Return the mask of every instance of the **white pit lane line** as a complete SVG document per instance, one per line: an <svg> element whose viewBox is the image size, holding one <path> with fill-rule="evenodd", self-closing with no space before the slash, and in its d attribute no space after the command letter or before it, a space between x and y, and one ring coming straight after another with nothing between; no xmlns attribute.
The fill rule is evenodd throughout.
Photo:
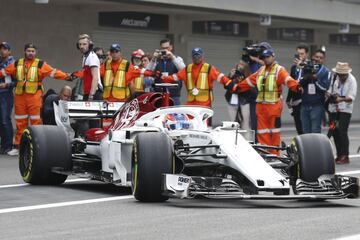
<svg viewBox="0 0 360 240"><path fill-rule="evenodd" d="M0 185L0 189L9 188L22 187L26 186L30 186L32 184L24 183L22 184L14 184L4 185ZM90 179L84 178L76 178L74 179L69 179L65 181L65 183L80 182L86 181L90 181Z"/></svg>
<svg viewBox="0 0 360 240"><path fill-rule="evenodd" d="M1 209L0 210L0 214L16 212L20 212L32 210L44 209L61 207L68 206L80 205L94 203L105 202L122 200L134 198L133 197L132 195L126 195L124 196L111 197L92 199L84 200L72 201L55 203L38 205L20 207Z"/></svg>
<svg viewBox="0 0 360 240"><path fill-rule="evenodd" d="M351 236L342 237L334 239L335 240L359 240L360 238L360 234L355 234L357 235L349 235Z"/></svg>
<svg viewBox="0 0 360 240"><path fill-rule="evenodd" d="M69 206L86 204L103 202L123 200L135 198L131 195L123 195L125 196L109 197L83 200L54 203L28 206L11 208L0 209L0 214L25 211L34 210L53 208ZM344 175L355 175L360 174L360 170L355 170L351 171L337 172L337 174ZM13 184L11 185L6 185L0 186L0 190L2 188L6 188L26 186L31 185L29 184ZM66 183L73 182L89 181L91 179L85 179L78 178L74 179L70 179L65 181ZM355 238L340 238L341 240L345 240L360 239L360 235L356 235Z"/></svg>

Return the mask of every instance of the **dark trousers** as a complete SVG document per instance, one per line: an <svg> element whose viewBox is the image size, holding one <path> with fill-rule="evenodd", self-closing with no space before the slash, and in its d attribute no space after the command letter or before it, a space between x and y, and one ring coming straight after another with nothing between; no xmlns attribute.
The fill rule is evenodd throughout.
<svg viewBox="0 0 360 240"><path fill-rule="evenodd" d="M298 135L304 134L303 133L302 124L301 120L301 116L300 112L301 108L301 104L300 104L296 106L293 106L292 108L293 110L292 115L294 119L296 130Z"/></svg>
<svg viewBox="0 0 360 240"><path fill-rule="evenodd" d="M330 121L335 121L336 123L336 127L333 132L333 135L336 148L338 158L339 157L344 155L348 156L349 154L349 144L348 129L351 117L350 113L339 112L337 113L330 113Z"/></svg>
<svg viewBox="0 0 360 240"><path fill-rule="evenodd" d="M13 134L14 132L11 120L11 115L13 107L14 99L14 97L12 91L8 91L6 92L0 93L0 127L1 149L3 150L7 150L12 149L13 139Z"/></svg>
<svg viewBox="0 0 360 240"><path fill-rule="evenodd" d="M255 140L256 144L258 142L257 137L257 122L256 105L256 101L251 101L250 104L250 125L251 129L255 132Z"/></svg>

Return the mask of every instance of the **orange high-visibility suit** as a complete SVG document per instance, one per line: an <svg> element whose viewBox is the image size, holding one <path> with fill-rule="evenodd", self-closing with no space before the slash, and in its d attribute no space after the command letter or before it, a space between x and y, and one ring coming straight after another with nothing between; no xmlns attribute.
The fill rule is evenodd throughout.
<svg viewBox="0 0 360 240"><path fill-rule="evenodd" d="M100 75L103 81L104 89L103 96L104 100L111 101L119 101L123 102L127 101L130 96L132 91L130 89L132 88L133 80L134 79L141 76L151 76L153 72L143 69L135 69L133 65L128 61L124 59L118 61L108 60L100 66Z"/></svg>
<svg viewBox="0 0 360 240"><path fill-rule="evenodd" d="M204 106L211 107L213 99L213 91L212 93L213 86L213 82L216 81L226 86L232 81L223 74L217 71L215 67L207 63L202 63L200 64L190 64L188 65L177 73L170 76L164 77L163 81L169 83L180 80L184 81L186 85L188 93L187 101L186 105L199 105Z"/></svg>
<svg viewBox="0 0 360 240"><path fill-rule="evenodd" d="M28 122L30 118L31 125L38 125L43 124L40 115L42 104L43 85L42 81L45 77L49 77L66 80L68 75L61 71L53 68L45 62L36 58L31 60L21 58L0 71L0 77L11 75L15 78L17 82L15 90L15 99L14 97L15 107L16 133L14 145L19 145L21 136L24 130L28 126Z"/></svg>
<svg viewBox="0 0 360 240"><path fill-rule="evenodd" d="M257 137L260 144L272 146L279 146L280 144L281 116L283 105L281 94L282 90L282 85L287 85L290 90L297 91L298 87L298 82L289 76L288 72L281 66L275 63L270 66L263 66L256 72L237 85L239 92L244 92L250 90L251 87L256 87L258 90L258 95L256 100L257 128ZM270 151L276 155L279 151Z"/></svg>

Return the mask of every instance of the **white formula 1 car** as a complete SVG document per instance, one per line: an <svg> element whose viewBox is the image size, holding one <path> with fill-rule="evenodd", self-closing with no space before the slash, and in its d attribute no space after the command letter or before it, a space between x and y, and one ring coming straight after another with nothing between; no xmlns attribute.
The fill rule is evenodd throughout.
<svg viewBox="0 0 360 240"><path fill-rule="evenodd" d="M187 198L203 197L214 198L257 199L304 199L317 200L359 197L359 178L336 175L331 143L326 136L319 134L307 134L295 137L290 145L278 147L260 145L244 137L247 133L239 130L239 125L234 122L226 122L214 129L209 129L206 122L214 114L210 108L183 106L175 107L167 92L145 94L126 103L115 112L117 105L100 102L63 102L61 111L57 110L58 126L30 126L22 136L20 147L19 162L20 173L24 181L33 184L62 184L70 174L124 186L131 186L136 200L148 202L165 201L170 197ZM88 130L83 137L73 138L69 132L69 119L95 119L112 118L111 126ZM269 149L277 149L283 153L279 156L270 154ZM165 90L170 84L162 84ZM172 119L175 115L181 119Z"/></svg>

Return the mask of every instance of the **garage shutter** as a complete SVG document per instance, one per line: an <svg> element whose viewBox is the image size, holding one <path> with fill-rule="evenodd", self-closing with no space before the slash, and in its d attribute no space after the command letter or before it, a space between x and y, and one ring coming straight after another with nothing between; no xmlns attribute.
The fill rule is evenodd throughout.
<svg viewBox="0 0 360 240"><path fill-rule="evenodd" d="M214 66L221 72L227 75L230 69L240 60L241 56L242 49L245 44L244 40L231 38L231 39L226 38L209 36L205 37L196 37L192 36L188 41L187 46L187 63L192 63L191 54L191 50L196 47L200 47L204 50L205 54L205 61ZM227 103L224 97L225 90L221 84L214 84L214 96L215 100L213 103L214 114L213 123L216 124L222 121L230 120L229 117L227 107ZM186 94L182 94L182 102L186 102L184 95Z"/></svg>
<svg viewBox="0 0 360 240"><path fill-rule="evenodd" d="M112 43L119 43L122 49L123 54L126 59L130 60L132 52L140 48L146 52L153 53L155 49L159 49L159 43L161 39L165 38L165 34L159 34L139 32L119 31L95 31L92 35L95 45L102 47L107 51Z"/></svg>
<svg viewBox="0 0 360 240"><path fill-rule="evenodd" d="M352 73L355 77L357 80L358 93L354 104L354 109L351 120L360 120L360 111L357 110L360 109L360 96L359 92L360 86L359 79L360 81L360 56L359 51L360 49L357 47L350 47L336 46L332 45L334 46L330 46L327 48L326 57L326 63L325 63L328 68L331 69L336 66L336 62L348 62L351 66L353 70Z"/></svg>

